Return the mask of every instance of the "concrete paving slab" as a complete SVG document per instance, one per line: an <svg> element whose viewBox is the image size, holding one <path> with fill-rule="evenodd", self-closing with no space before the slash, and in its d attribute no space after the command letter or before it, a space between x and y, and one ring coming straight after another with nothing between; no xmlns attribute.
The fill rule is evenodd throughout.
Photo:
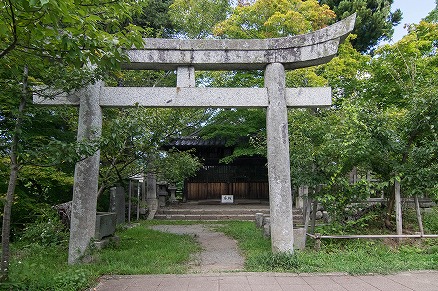
<svg viewBox="0 0 438 291"><path fill-rule="evenodd" d="M379 291L379 289L378 289L373 286L366 283L358 283L354 284L344 284L340 285L346 290L351 291Z"/></svg>
<svg viewBox="0 0 438 291"><path fill-rule="evenodd" d="M233 291L237 290L242 291L253 291L249 285L241 284L221 284L220 287L220 291Z"/></svg>
<svg viewBox="0 0 438 291"><path fill-rule="evenodd" d="M276 279L277 283L281 286L288 285L288 286L295 285L307 285L307 283L302 277L298 276L280 276L276 277Z"/></svg>
<svg viewBox="0 0 438 291"><path fill-rule="evenodd" d="M303 274L281 273L250 273L246 272L173 275L116 276L105 276L100 279L98 285L89 291L174 291L191 291L195 290L212 291L279 291L292 290L307 291L322 290L327 291L331 290L336 291L340 290L345 291L399 291L403 290L416 291L438 291L438 271L422 271L418 272L408 272L392 275L377 275L355 276L343 274Z"/></svg>

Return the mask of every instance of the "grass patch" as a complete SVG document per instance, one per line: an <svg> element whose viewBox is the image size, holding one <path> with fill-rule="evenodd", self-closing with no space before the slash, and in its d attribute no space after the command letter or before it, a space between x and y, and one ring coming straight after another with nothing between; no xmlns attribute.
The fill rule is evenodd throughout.
<svg viewBox="0 0 438 291"><path fill-rule="evenodd" d="M12 256L10 270L10 282L0 285L1 290L85 290L93 285L99 276L107 274L143 274L184 273L188 271L188 263L192 255L200 250L200 246L191 235L179 235L155 231L147 227L151 225L163 224L180 225L195 224L200 222L174 221L144 221L131 228L118 229L117 234L120 238L120 243L92 253L94 259L92 263L73 266L67 264L68 247L66 242L58 239L45 246L27 241L18 241L12 245ZM270 239L264 237L261 230L256 228L254 222L227 221L211 223L211 227L237 240L242 253L245 257L245 270L254 272L269 271L306 273L311 272L344 272L352 274L379 273L384 274L412 270L438 270L438 239L410 240L405 239L401 245L387 240L322 240L321 251L315 251L312 247L313 241L309 238L307 250L297 251L292 255L284 254L272 255ZM427 233L438 233L438 208L424 215L424 225Z"/></svg>
<svg viewBox="0 0 438 291"><path fill-rule="evenodd" d="M114 245L99 252L95 263L95 267L100 273L109 274L154 274L177 273L185 273L187 270L187 263L192 253L199 250L199 246L193 237L188 235L179 235L168 233L164 233L149 229L143 225L126 230L119 234L121 242L119 246Z"/></svg>
<svg viewBox="0 0 438 291"><path fill-rule="evenodd" d="M378 240L323 240L320 251L315 251L310 247L302 251L297 251L292 255L283 254L277 255L272 255L270 240L262 236L261 230L257 229L253 222L230 222L217 229L237 240L245 258L245 270L254 272L269 271L306 273L313 272L345 272L351 274L359 274L374 273L387 274L401 271L418 270L438 270L438 255L437 240L426 240L420 241L406 240L400 245L386 241ZM310 239L309 246L313 243Z"/></svg>
<svg viewBox="0 0 438 291"><path fill-rule="evenodd" d="M64 244L51 246L42 246L38 244L27 244L19 243L13 245L10 272L10 281L0 285L0 289L5 290L84 290L92 285L99 276L107 274L146 274L185 273L188 269L188 262L192 254L200 250L200 246L192 236L164 233L146 228L147 223L141 223L135 227L118 231L117 235L120 237L120 244L110 246L100 251L93 251L94 262L87 264L72 266L67 264L68 245Z"/></svg>

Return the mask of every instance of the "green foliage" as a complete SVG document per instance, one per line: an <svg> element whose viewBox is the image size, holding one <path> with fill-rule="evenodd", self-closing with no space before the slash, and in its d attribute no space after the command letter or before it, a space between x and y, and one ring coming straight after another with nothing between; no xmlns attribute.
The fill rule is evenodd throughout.
<svg viewBox="0 0 438 291"><path fill-rule="evenodd" d="M209 117L203 110L181 109L168 109L146 108L138 107L136 108L120 110L109 109L105 110L103 125L101 144L100 188L104 189L118 183L123 184L125 178L148 170L155 171L160 171L157 167L163 157L159 147L172 137L192 133L199 125L204 120ZM196 164L195 160L191 159L184 154L172 156L176 163L179 156L182 165L176 164L169 168L175 167L179 167L178 175L184 176L184 163L188 161L188 165L193 165L186 173L191 174Z"/></svg>
<svg viewBox="0 0 438 291"><path fill-rule="evenodd" d="M174 30L172 21L170 17L169 11L169 7L175 0L148 0L146 5L142 8L142 13L138 15L134 15L132 19L132 23L143 28L147 37L162 37L167 38L174 34Z"/></svg>
<svg viewBox="0 0 438 291"><path fill-rule="evenodd" d="M422 22L411 30L409 34L393 46L385 46L376 51L377 55L371 62L371 75L366 85L370 89L360 95L376 107L380 107L380 113L376 114L373 119L381 118L389 121L386 132L379 129L380 125L373 133L373 143L379 145L386 153L386 167L378 167L389 173L399 173L402 179L403 189L410 195L426 193L436 196L436 167L435 158L438 152L436 127L437 113L437 98L436 75L437 71L436 38L438 34L438 25ZM382 83L383 78L388 81Z"/></svg>
<svg viewBox="0 0 438 291"><path fill-rule="evenodd" d="M435 9L432 10L425 19L425 21L433 23L437 23L438 21L438 3L436 2L437 3Z"/></svg>
<svg viewBox="0 0 438 291"><path fill-rule="evenodd" d="M340 177L331 181L331 183L323 187L317 198L319 202L323 204L333 219L339 222L345 223L349 217L353 216L358 210L353 206L349 206L353 202L365 201L369 197L370 191L368 182L364 181L360 181L354 184L350 184L347 178ZM357 220L355 223L351 223L350 227L357 227L359 222Z"/></svg>
<svg viewBox="0 0 438 291"><path fill-rule="evenodd" d="M436 207L429 212L424 213L423 218L423 225L426 233L437 234L438 234L438 208Z"/></svg>
<svg viewBox="0 0 438 291"><path fill-rule="evenodd" d="M2 1L2 9L0 13L0 95L1 104L0 111L1 152L5 156L10 154L9 149L14 136L19 140L18 151L18 162L22 165L42 166L51 167L48 171L42 170L38 177L42 178L44 172L53 178L57 176L52 172L59 171L60 178L73 173L73 162L96 150L93 144L75 144L76 121L72 116L77 109L67 109L39 108L29 105L32 93L50 98L54 94L47 94L46 88L59 89L59 92L81 87L117 68L119 62L126 59L122 49L142 42L140 30L132 25L125 25L124 21L141 9L143 1L86 2L68 1L23 1ZM46 185L41 185L30 177L26 177L25 185L32 183L33 189L40 188L37 192L44 192ZM24 97L27 104L24 114L17 115L22 92L28 92ZM23 69L26 65L29 72L28 80L29 88L23 88ZM14 131L15 123L19 118L21 126L18 131ZM85 64L97 65L98 69L94 70Z"/></svg>
<svg viewBox="0 0 438 291"><path fill-rule="evenodd" d="M391 6L394 0L356 0L352 1L348 0L319 0L320 4L327 4L336 14L336 21L344 18L354 13L357 13L356 23L353 32L358 37L353 42L354 47L361 52L366 52L374 48L378 44L380 40L390 40L394 32L393 27L401 23L402 17L402 12L398 9L391 13Z"/></svg>
<svg viewBox="0 0 438 291"><path fill-rule="evenodd" d="M66 264L68 248L66 242L59 245L44 246L39 244L28 244L23 247L20 242L20 248L14 248L13 253L13 258L11 262L10 280L1 284L0 289L5 290L69 290L73 291L78 290L84 290L92 284L94 279L97 277L96 273L88 267L79 267L69 266Z"/></svg>
<svg viewBox="0 0 438 291"><path fill-rule="evenodd" d="M349 208L344 209L344 214L338 219L326 225L318 226L316 228L315 233L319 233L323 235L340 235L349 234L353 235L364 234L377 234L374 232L378 231L380 232L382 218L381 209L374 207L370 207L366 205L351 206L351 204Z"/></svg>
<svg viewBox="0 0 438 291"><path fill-rule="evenodd" d="M190 151L185 151L181 152L175 149L172 149L166 153L163 157L155 161L155 166L158 170L160 175L159 175L161 179L168 182L172 184L182 184L186 178L193 176L200 168L202 165L201 161Z"/></svg>
<svg viewBox="0 0 438 291"><path fill-rule="evenodd" d="M410 34L394 45L388 45L376 50L374 59L359 53L355 48L360 43L364 44L364 35L359 39L352 35L339 49L339 55L327 64L316 68L287 72L287 86L320 86L331 85L335 104L330 110L288 110L292 183L296 186L305 185L325 185L319 193L318 198L342 219L345 207L353 201L366 198L374 188L390 195L390 185L396 177L401 179L403 195L408 196L427 193L431 197L437 197L436 175L437 171L436 159L437 151L436 118L437 98L436 80L437 72L436 46L437 32L436 24L423 22L410 28ZM266 154L266 141L264 111L219 110L202 132L206 137L224 137L237 148L232 155L224 160L228 162L238 155ZM283 7L273 2L256 1L253 5L239 6L227 20L218 25L215 29L224 28L223 37L263 37L272 36L268 27L270 15L281 16L289 1L282 1ZM343 17L359 7L359 28L374 27L369 33L380 31L379 37L390 36L393 25L399 21L399 12L390 15L391 1L328 1L329 6L342 11ZM261 87L263 79L261 72L251 72L255 78L233 72L228 74L216 73L205 77L208 85L232 87L249 86ZM372 185L364 180L356 185L349 185L348 174L355 167L364 174L371 173L379 182ZM298 10L305 15L305 10L301 6ZM280 24L274 28L283 32ZM364 51L370 48L368 44L363 46ZM239 140L240 135L248 138ZM369 39L377 39L370 34Z"/></svg>
<svg viewBox="0 0 438 291"><path fill-rule="evenodd" d="M91 272L87 270L79 269L75 269L77 270L71 269L73 270L68 270L64 273L58 274L53 278L54 284L49 288L54 288L51 290L79 290L85 288L89 285L90 281Z"/></svg>
<svg viewBox="0 0 438 291"><path fill-rule="evenodd" d="M120 233L120 237L121 241L120 245L115 245L111 248L105 249L100 253L97 259L96 267L101 274L147 274L182 273L186 272L188 267L187 263L190 257L194 252L199 251L199 247L192 236L186 235L177 235L151 230L141 225L136 227L130 228Z"/></svg>
<svg viewBox="0 0 438 291"><path fill-rule="evenodd" d="M174 24L178 32L179 36L183 35L189 38L205 38L212 35L212 27L217 23L225 19L230 9L229 2L228 0L176 0L169 6L169 12L172 23Z"/></svg>
<svg viewBox="0 0 438 291"><path fill-rule="evenodd" d="M4 41L0 49L2 57L17 53L23 49L32 51L37 55L52 58L77 65L89 62L115 65L115 61L121 57L121 51L116 48L120 46L129 47L134 43L138 44L142 41L136 34L137 28L131 25L123 26L123 22L133 14L138 13L143 3L142 1L131 2L127 1L103 2L85 2L81 3L71 0L60 3L53 1L17 1L13 3L9 1L4 1L4 8L0 16L1 22L5 24L5 29L0 30L0 38ZM30 26L34 30L27 30Z"/></svg>
<svg viewBox="0 0 438 291"><path fill-rule="evenodd" d="M72 175L67 174L63 171L54 167L46 167L26 166L21 169L21 173L18 180L15 193L14 205L12 209L12 233L14 237L17 232L20 232L26 224L35 222L36 218L44 215L46 209L54 205L68 201L71 199L73 180ZM0 185L1 193L6 193L9 170L9 162L6 157L0 160L0 177L2 177ZM4 199L4 194L2 194L0 202L1 207L3 207Z"/></svg>
<svg viewBox="0 0 438 291"><path fill-rule="evenodd" d="M266 155L266 149L257 145L257 139L263 141L265 136L266 118L265 110L255 109L223 109L225 110L220 110L209 120L210 124L201 128L200 135L205 138L219 138L227 140L227 146L236 146L233 155L225 159L224 162L229 162L234 158L240 156L251 156L257 154L262 155Z"/></svg>
<svg viewBox="0 0 438 291"><path fill-rule="evenodd" d="M368 73L368 64L370 60L370 56L360 54L353 46L351 42L357 37L354 35L349 35L344 43L339 46L338 55L329 62L321 67L320 74L327 79L328 85L332 87L332 92L333 104L336 106L341 106L341 103L344 98L354 98L358 91L365 90L363 83Z"/></svg>
<svg viewBox="0 0 438 291"><path fill-rule="evenodd" d="M290 0L284 1L276 0L272 1L264 0L259 0L249 5L241 6L237 6L231 15L224 21L216 25L214 29L215 34L221 36L228 38L269 38L294 35L306 33L326 26L336 15L326 5L320 6L316 0L307 1L297 0Z"/></svg>
<svg viewBox="0 0 438 291"><path fill-rule="evenodd" d="M109 86L144 87L172 87L176 86L176 72L170 71L161 71L139 70L122 70L114 73L114 75L108 77L105 81L106 85Z"/></svg>
<svg viewBox="0 0 438 291"><path fill-rule="evenodd" d="M46 210L41 210L41 214L35 222L27 224L19 238L20 243L31 244L35 243L43 246L53 246L63 244L68 241L68 232L65 228L58 215L56 211L52 209L44 209Z"/></svg>

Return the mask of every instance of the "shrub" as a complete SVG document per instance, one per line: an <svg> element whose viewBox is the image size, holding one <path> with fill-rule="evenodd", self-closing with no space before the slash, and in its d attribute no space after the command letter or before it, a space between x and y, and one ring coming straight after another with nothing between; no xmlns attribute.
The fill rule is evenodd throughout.
<svg viewBox="0 0 438 291"><path fill-rule="evenodd" d="M430 233L437 234L438 232L438 207L436 207L430 212L428 212L424 214L423 223L425 231L429 232Z"/></svg>
<svg viewBox="0 0 438 291"><path fill-rule="evenodd" d="M49 246L58 245L68 240L68 232L65 227L62 223L56 211L50 208L42 210L42 213L38 219L33 223L28 224L23 231L19 239L21 242L28 243L36 243L45 246Z"/></svg>

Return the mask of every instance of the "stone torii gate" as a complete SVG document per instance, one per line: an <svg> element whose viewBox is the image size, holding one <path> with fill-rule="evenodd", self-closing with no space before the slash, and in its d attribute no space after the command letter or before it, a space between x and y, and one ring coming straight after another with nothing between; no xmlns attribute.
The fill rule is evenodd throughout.
<svg viewBox="0 0 438 291"><path fill-rule="evenodd" d="M331 88L285 88L285 69L294 69L323 64L329 61L336 55L339 45L354 28L355 14L343 20L313 33L289 37L269 39L182 40L178 39L144 39L144 48L127 51L130 62L122 65L123 69L142 70L177 70L177 86L172 88L162 87L147 88L143 87L107 87L100 81L74 93L51 100L34 97L34 103L45 105L74 105L79 106L78 140L99 138L101 134L102 120L102 107L194 107L239 108L258 107L267 108L266 126L267 130L268 170L272 251L293 253L293 225L288 130L287 107L322 107L331 105ZM75 169L69 250L69 263L77 263L85 252L95 232L96 210L100 151L77 163ZM195 72L197 70L265 70L264 88L195 88Z"/></svg>

